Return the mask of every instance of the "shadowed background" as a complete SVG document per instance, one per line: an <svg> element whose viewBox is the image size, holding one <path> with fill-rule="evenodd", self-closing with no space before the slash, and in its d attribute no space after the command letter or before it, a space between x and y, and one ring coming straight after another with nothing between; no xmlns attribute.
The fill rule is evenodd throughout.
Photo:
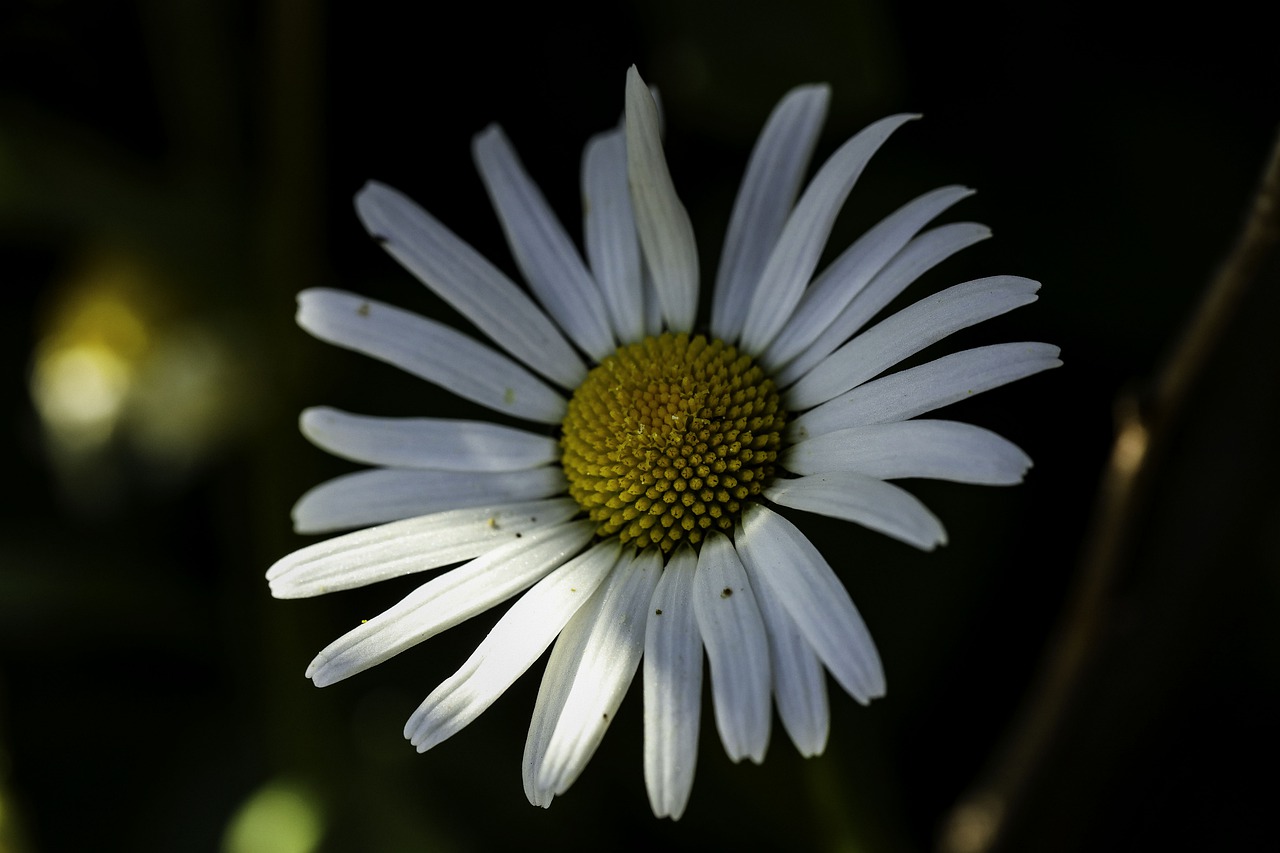
<svg viewBox="0 0 1280 853"><path fill-rule="evenodd" d="M12 0L0 6L0 250L3 254L3 437L10 448L0 525L0 851L273 851L718 848L914 851L935 846L951 809L997 757L1071 590L1122 393L1140 401L1238 230L1280 117L1271 31L1225 3L1192 18L1116 16L1099 5L655 2L496 11L473 4L428 11L397 3ZM336 285L434 316L458 318L376 247L356 220L349 200L367 178L398 186L510 274L515 270L470 159L470 136L497 120L573 235L580 234L579 157L586 138L619 120L625 70L633 62L662 94L671 171L698 233L706 300L737 183L768 109L793 85L825 79L834 95L818 161L869 121L899 111L924 113L885 144L855 188L830 242L837 249L910 198L948 182L979 190L946 216L989 224L996 237L950 260L909 291L906 299L970 278L1007 272L1043 281L1040 301L926 352L1019 339L1060 344L1067 365L947 410L1010 437L1036 460L1027 482L1013 490L908 482L948 526L951 544L928 556L850 525L800 519L858 602L886 662L889 696L864 709L832 685L832 735L823 759L801 760L778 725L764 766L730 764L705 706L697 778L687 814L678 824L652 819L643 787L639 681L581 780L546 812L526 804L519 761L541 664L465 731L421 757L401 737L402 724L424 696L463 662L497 617L488 613L347 682L318 691L301 674L316 650L416 587L412 578L316 600L272 601L262 575L274 560L313 539L291 534L288 507L306 488L353 467L308 446L295 429L298 410L321 403L368 414L465 416L475 409L385 366L313 341L292 324L296 291ZM1280 272L1274 259L1251 289L1172 429L1110 592L1097 657L1029 780L1008 831L1007 850L1249 849L1272 836L1273 772L1280 701L1279 528Z"/></svg>

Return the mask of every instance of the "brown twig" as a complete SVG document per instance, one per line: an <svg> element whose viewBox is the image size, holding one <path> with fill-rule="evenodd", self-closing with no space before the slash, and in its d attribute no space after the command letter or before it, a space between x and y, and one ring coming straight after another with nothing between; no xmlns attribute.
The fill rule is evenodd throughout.
<svg viewBox="0 0 1280 853"><path fill-rule="evenodd" d="M1134 523L1146 503L1148 485L1168 436L1181 417L1198 377L1224 335L1242 299L1271 251L1280 243L1280 139L1276 139L1241 234L1206 289L1203 298L1151 386L1151 393L1140 402L1135 394L1122 397L1116 408L1117 432L1103 477L1068 605L1043 658L1040 673L996 757L980 781L959 802L943 825L939 848L944 853L986 853L998 848L1066 716L1073 698L1098 653L1110 619L1111 589L1129 552Z"/></svg>

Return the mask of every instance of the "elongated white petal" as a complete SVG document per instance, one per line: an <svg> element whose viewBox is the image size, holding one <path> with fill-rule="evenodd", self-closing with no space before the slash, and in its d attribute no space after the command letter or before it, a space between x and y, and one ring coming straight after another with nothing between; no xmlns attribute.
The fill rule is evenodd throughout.
<svg viewBox="0 0 1280 853"><path fill-rule="evenodd" d="M687 212L677 196L665 159L660 138L660 120L653 98L633 65L628 71L626 90L626 144L629 182L640 244L653 277L664 318L672 331L682 332L692 330L697 308L699 283L698 258L693 230Z"/></svg>
<svg viewBox="0 0 1280 853"><path fill-rule="evenodd" d="M786 392L786 404L794 410L803 410L828 400L870 379L909 356L955 332L1035 301L1040 284L1029 279L1013 276L996 276L959 284L925 298L902 310L855 337L819 364Z"/></svg>
<svg viewBox="0 0 1280 853"><path fill-rule="evenodd" d="M814 149L829 104L830 90L826 85L801 86L788 93L772 111L754 147L734 205L718 270L712 307L711 328L714 335L723 341L735 341L741 333L747 311L769 256L776 244L791 210Z"/></svg>
<svg viewBox="0 0 1280 853"><path fill-rule="evenodd" d="M458 671L439 685L424 701L406 723L404 735L420 752L424 752L461 730L485 710L538 659L573 615L587 602L600 584L607 578L617 562L620 549L616 542L603 542L551 572L516 601Z"/></svg>
<svg viewBox="0 0 1280 853"><path fill-rule="evenodd" d="M679 819L689 799L696 766L701 707L703 646L693 607L693 581L697 558L690 548L682 548L674 554L662 572L650 604L650 614L647 619L643 664L644 724L644 775L649 799L655 816Z"/></svg>
<svg viewBox="0 0 1280 853"><path fill-rule="evenodd" d="M296 502L292 512L295 530L301 533L316 533L383 523L453 509L546 498L564 492L566 485L562 470L555 465L522 471L478 473L381 468L340 476L310 489Z"/></svg>
<svg viewBox="0 0 1280 853"><path fill-rule="evenodd" d="M837 471L853 471L881 479L917 477L989 485L1006 485L1020 482L1031 464L1030 458L1013 443L988 430L968 424L944 420L910 420L883 424L868 425L824 433L789 447L780 460L789 471L799 474L818 474Z"/></svg>
<svg viewBox="0 0 1280 853"><path fill-rule="evenodd" d="M301 598L358 587L467 560L524 537L529 531L564 522L580 511L576 503L569 497L450 510L381 525L326 540L298 550L276 562L266 573L272 593L276 598Z"/></svg>
<svg viewBox="0 0 1280 853"><path fill-rule="evenodd" d="M394 467L462 471L515 471L551 464L559 458L558 444L554 438L488 422L438 419L373 417L352 414L328 407L313 407L303 411L300 420L300 430L315 445L337 456L366 464Z"/></svg>
<svg viewBox="0 0 1280 853"><path fill-rule="evenodd" d="M322 688L387 660L413 646L488 609L522 591L568 560L590 540L593 531L590 520L538 528L461 566L433 578L387 610L357 627L322 650L308 667L306 675Z"/></svg>
<svg viewBox="0 0 1280 853"><path fill-rule="evenodd" d="M895 115L874 123L849 140L828 159L808 187L788 219L781 235L767 262L751 301L743 327L741 345L747 352L762 353L791 316L813 274L838 212L870 158L893 131L916 115Z"/></svg>
<svg viewBox="0 0 1280 853"><path fill-rule="evenodd" d="M817 513L854 522L924 550L933 550L937 545L946 543L946 534L941 522L915 496L897 486L856 472L832 472L776 481L764 492L767 498L781 505Z"/></svg>
<svg viewBox="0 0 1280 853"><path fill-rule="evenodd" d="M473 139L473 158L499 218L517 263L533 291L551 315L577 345L598 361L616 349L603 300L598 288L569 237L534 182L530 179L500 127L492 125Z"/></svg>
<svg viewBox="0 0 1280 853"><path fill-rule="evenodd" d="M973 194L973 190L957 186L947 186L925 193L903 206L866 232L824 270L804 293L792 317L771 344L761 360L767 366L773 369L790 361L806 349L846 306L919 232L928 222L959 201Z"/></svg>
<svg viewBox="0 0 1280 853"><path fill-rule="evenodd" d="M847 340L909 285L934 266L957 252L991 236L990 229L975 223L954 223L931 229L912 239L829 323L811 343L782 368L773 368L779 387L786 387L801 377Z"/></svg>
<svg viewBox="0 0 1280 853"><path fill-rule="evenodd" d="M642 286L644 306L645 335L654 336L661 334L664 327L664 323L661 303L653 276L646 263L642 261Z"/></svg>
<svg viewBox="0 0 1280 853"><path fill-rule="evenodd" d="M591 629L602 606L604 597L603 591L598 586L591 596L573 615L560 632L547 663L539 688L522 757L522 780L526 797L532 805L548 808L554 798L554 792L540 785L538 778L548 743L556 728L575 674L578 660L584 652L591 633ZM634 559L634 555L622 554L610 571L609 578L615 578L621 568L629 565Z"/></svg>
<svg viewBox="0 0 1280 853"><path fill-rule="evenodd" d="M600 743L633 678L643 652L649 606L662 569L661 558L653 549L617 566L608 583L596 593L601 599L598 609L581 611L566 627L551 658L555 661L562 642L572 654L572 662L549 663L544 682L551 680L551 695L540 693L530 734L544 730L540 721L553 707L555 722L542 750L526 757L532 778L533 801L546 801L565 792L577 778Z"/></svg>
<svg viewBox="0 0 1280 853"><path fill-rule="evenodd" d="M582 185L584 212L584 247L591 269L598 284L616 337L623 343L636 342L645 335L640 251L627 178L627 162L624 130L616 130L596 135L589 141L584 151L582 167Z"/></svg>
<svg viewBox="0 0 1280 853"><path fill-rule="evenodd" d="M321 340L377 358L465 398L511 416L548 423L558 423L567 409L564 398L521 366L479 342L443 324L379 302L340 291L317 288L299 293L297 324Z"/></svg>
<svg viewBox="0 0 1280 853"><path fill-rule="evenodd" d="M823 663L845 690L863 705L885 694L885 684L882 666L873 641L847 591L818 551L794 525L761 504L753 504L744 511L735 544L752 580L761 580L761 597L772 594L787 612Z"/></svg>
<svg viewBox="0 0 1280 853"><path fill-rule="evenodd" d="M720 533L711 533L704 542L698 560L693 599L698 624L710 661L715 717L722 742L729 757L736 762L748 757L757 764L762 762L768 746L771 720L771 675L769 649L764 623L750 582L731 541Z"/></svg>
<svg viewBox="0 0 1280 853"><path fill-rule="evenodd" d="M586 375L586 367L559 331L527 295L500 270L402 193L377 182L369 182L356 196L356 212L366 228L388 253L502 348L544 376L567 388L575 388Z"/></svg>
<svg viewBox="0 0 1280 853"><path fill-rule="evenodd" d="M752 583L768 637L774 694L783 726L798 750L805 757L820 755L825 748L829 730L829 711L824 670L815 652L785 609L761 581L753 579ZM752 569L744 564L750 578Z"/></svg>
<svg viewBox="0 0 1280 853"><path fill-rule="evenodd" d="M1060 365L1058 347L1041 343L1011 343L966 350L864 384L799 416L788 429L793 443L842 428L908 419L982 392Z"/></svg>

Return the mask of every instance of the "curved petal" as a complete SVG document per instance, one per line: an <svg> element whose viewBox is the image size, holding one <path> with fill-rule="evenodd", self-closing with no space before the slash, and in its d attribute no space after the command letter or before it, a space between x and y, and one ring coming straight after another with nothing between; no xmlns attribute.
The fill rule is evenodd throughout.
<svg viewBox="0 0 1280 853"><path fill-rule="evenodd" d="M899 487L881 480L854 472L834 472L776 481L764 493L768 499L781 505L854 522L926 551L946 542L946 534L941 522L917 498Z"/></svg>
<svg viewBox="0 0 1280 853"><path fill-rule="evenodd" d="M274 598L301 598L354 588L471 559L522 537L527 532L566 521L580 510L575 501L568 498L491 505L445 511L381 525L325 540L298 550L276 562L266 574Z"/></svg>
<svg viewBox="0 0 1280 853"><path fill-rule="evenodd" d="M637 342L645 335L640 253L634 215L627 183L627 161L624 131L615 130L593 136L584 150L581 179L584 211L584 246L591 269L598 284L616 337L623 343Z"/></svg>
<svg viewBox="0 0 1280 853"><path fill-rule="evenodd" d="M593 524L587 520L536 529L461 566L433 578L387 610L357 627L322 650L309 666L305 674L322 688L383 662L413 646L488 609L521 592L564 563L591 540Z"/></svg>
<svg viewBox="0 0 1280 853"><path fill-rule="evenodd" d="M558 460L560 454L556 439L514 428L481 421L361 416L326 407L313 407L302 411L299 430L314 444L330 453L355 462L392 467L478 472L523 470L549 464Z"/></svg>
<svg viewBox="0 0 1280 853"><path fill-rule="evenodd" d="M642 260L642 285L644 308L645 336L655 336L661 334L664 327L664 323L661 302L658 294L657 287L647 263Z"/></svg>
<svg viewBox="0 0 1280 853"><path fill-rule="evenodd" d="M371 469L337 477L310 489L295 503L292 513L295 530L300 533L316 533L388 522L451 509L545 498L564 492L566 485L562 470L555 465L522 471L475 473L385 468Z"/></svg>
<svg viewBox="0 0 1280 853"><path fill-rule="evenodd" d="M404 735L420 752L424 752L461 730L485 710L538 659L576 612L587 602L598 587L610 574L618 561L620 549L616 542L603 542L551 572L516 601L458 671L439 685L424 701L406 723Z"/></svg>
<svg viewBox="0 0 1280 853"><path fill-rule="evenodd" d="M741 334L747 311L767 261L781 234L810 161L828 106L831 91L827 85L801 86L789 92L772 111L754 147L733 208L718 269L712 305L711 330L715 337L725 341L735 341Z"/></svg>
<svg viewBox="0 0 1280 853"><path fill-rule="evenodd" d="M849 140L830 157L814 178L789 217L762 273L748 310L741 337L741 347L749 353L763 353L792 314L813 274L838 212L870 158L893 131L916 116L903 114L889 117L874 123Z"/></svg>
<svg viewBox="0 0 1280 853"><path fill-rule="evenodd" d="M533 804L548 805L553 797L563 794L575 781L602 740L630 684L643 652L649 606L662 569L661 557L651 549L619 564L606 584L596 592L596 607L583 607L567 625L553 650L535 708L525 755L527 791Z"/></svg>
<svg viewBox="0 0 1280 853"><path fill-rule="evenodd" d="M643 665L644 723L644 773L647 792L655 816L679 819L685 810L690 794L696 766L701 709L703 646L692 603L696 557L690 548L681 548L672 557L662 572L650 603L650 614L647 619Z"/></svg>
<svg viewBox="0 0 1280 853"><path fill-rule="evenodd" d="M791 617L822 662L846 691L863 705L885 694L885 684L882 666L873 641L847 591L814 546L793 524L761 504L753 504L744 511L735 544L753 582L758 579L762 587L760 596L773 595Z"/></svg>
<svg viewBox="0 0 1280 853"><path fill-rule="evenodd" d="M515 283L466 243L402 193L372 180L355 196L357 214L368 231L403 266L505 350L547 378L567 388L575 388L585 376L587 368L553 323Z"/></svg>
<svg viewBox="0 0 1280 853"><path fill-rule="evenodd" d="M787 405L794 410L803 410L833 398L881 373L909 356L953 333L1035 301L1040 284L1029 279L1013 276L996 276L959 284L929 296L905 308L855 337L817 365L786 392Z"/></svg>
<svg viewBox="0 0 1280 853"><path fill-rule="evenodd" d="M775 380L784 388L796 381L847 340L915 280L934 266L956 253L991 236L990 228L974 223L955 223L937 227L915 237L838 313L810 344L780 369L774 368Z"/></svg>
<svg viewBox="0 0 1280 853"><path fill-rule="evenodd" d="M789 437L794 442L835 430L856 426L905 420L1042 371L1060 366L1059 348L1044 343L1010 343L966 350L865 383L799 416L789 426Z"/></svg>
<svg viewBox="0 0 1280 853"><path fill-rule="evenodd" d="M759 580L751 579L768 637L774 693L780 718L785 729L801 755L809 758L824 752L829 730L829 711L824 670L816 654L786 610ZM750 578L752 569L744 564Z"/></svg>
<svg viewBox="0 0 1280 853"><path fill-rule="evenodd" d="M677 196L665 159L660 138L660 121L653 98L633 65L628 71L626 89L626 146L629 182L639 238L644 257L651 271L664 318L672 332L686 332L692 329L696 317L699 283L698 259L694 233L687 212Z"/></svg>
<svg viewBox="0 0 1280 853"><path fill-rule="evenodd" d="M477 341L441 323L375 301L340 291L318 288L299 293L297 321L302 328L321 340L374 357L468 399L507 415L547 423L559 423L567 408L563 397L519 365Z"/></svg>
<svg viewBox="0 0 1280 853"><path fill-rule="evenodd" d="M959 201L973 194L973 190L958 186L946 186L924 194L907 203L863 234L819 275L804 293L793 315L762 357L762 362L772 369L785 364L805 350L845 307L920 231L931 220Z"/></svg>
<svg viewBox="0 0 1280 853"><path fill-rule="evenodd" d="M769 648L764 622L749 580L731 540L714 531L704 542L699 557L694 582L694 609L710 663L715 719L726 752L734 762L748 757L756 764L762 763L769 742L771 718L771 676Z"/></svg>
<svg viewBox="0 0 1280 853"><path fill-rule="evenodd" d="M780 461L790 471L802 475L846 471L858 472L881 480L915 477L990 485L1010 485L1020 482L1032 463L1029 457L1013 443L990 431L973 425L948 420L910 420L856 427L821 434L785 449Z"/></svg>
<svg viewBox="0 0 1280 853"><path fill-rule="evenodd" d="M500 127L492 125L473 139L473 158L498 216L516 261L534 293L551 315L577 345L598 361L616 348L599 289L573 244L535 184L528 176Z"/></svg>

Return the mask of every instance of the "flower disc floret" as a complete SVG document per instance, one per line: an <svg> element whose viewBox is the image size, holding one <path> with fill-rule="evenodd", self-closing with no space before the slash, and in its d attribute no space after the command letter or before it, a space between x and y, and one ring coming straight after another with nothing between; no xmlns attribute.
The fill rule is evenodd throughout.
<svg viewBox="0 0 1280 853"><path fill-rule="evenodd" d="M572 496L598 526L597 532L643 548L655 545L668 554L681 541L698 544L708 530L730 531L746 503L761 492L773 477L785 419L775 384L751 358L719 340L667 332L618 349L591 371L570 400L561 438L562 460Z"/></svg>

